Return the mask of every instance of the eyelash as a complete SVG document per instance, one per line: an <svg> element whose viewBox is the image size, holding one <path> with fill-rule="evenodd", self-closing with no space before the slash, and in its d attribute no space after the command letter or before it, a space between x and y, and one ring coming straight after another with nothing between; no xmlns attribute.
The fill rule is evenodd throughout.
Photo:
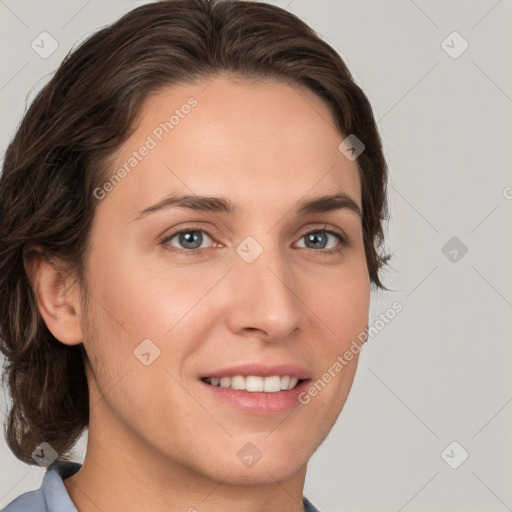
<svg viewBox="0 0 512 512"><path fill-rule="evenodd" d="M341 253L345 248L349 246L349 240L344 234L323 228L318 228L307 231L298 238L301 239L310 233L327 233L338 238L339 242L339 246L331 249L322 249L318 250L314 249L309 249L315 252L321 253L323 255L328 256L337 253ZM212 240L216 240L207 229L206 231L202 226L194 225L189 225L171 234L161 241L161 245L165 245L176 236L182 233L192 232L196 231L206 233ZM178 249L169 245L165 249L172 252L182 254L185 256L198 256L203 254L203 252L210 248L196 249Z"/></svg>

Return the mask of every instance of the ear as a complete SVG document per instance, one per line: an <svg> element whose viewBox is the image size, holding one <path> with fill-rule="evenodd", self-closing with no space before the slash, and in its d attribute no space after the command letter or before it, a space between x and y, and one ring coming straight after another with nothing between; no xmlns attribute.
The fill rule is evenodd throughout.
<svg viewBox="0 0 512 512"><path fill-rule="evenodd" d="M78 283L65 273L62 263L53 257L44 252L42 248L33 246L25 256L25 265L34 290L39 310L49 330L58 340L67 345L77 345L83 341L83 334L81 326L81 319L79 287Z"/></svg>

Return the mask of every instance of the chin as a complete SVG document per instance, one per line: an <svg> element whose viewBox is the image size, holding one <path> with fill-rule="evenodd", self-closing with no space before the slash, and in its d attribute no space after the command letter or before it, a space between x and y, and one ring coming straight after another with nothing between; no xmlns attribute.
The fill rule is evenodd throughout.
<svg viewBox="0 0 512 512"><path fill-rule="evenodd" d="M274 434L267 438L268 433L263 433L261 439L253 435L253 441L238 443L232 457L225 458L226 473L231 472L229 478L232 482L256 484L275 484L276 480L281 481L287 480L306 466L312 451L306 449L307 444L303 438L294 443L283 444L282 436L276 436L274 440L271 439Z"/></svg>
<svg viewBox="0 0 512 512"><path fill-rule="evenodd" d="M266 461L260 460L253 466L249 468L237 463L231 463L226 465L225 472L220 474L230 474L224 479L222 479L223 483L234 485L274 485L278 482L285 481L293 477L296 473L305 468L307 460L301 461L301 463L290 464L290 462L284 460L271 458L269 457ZM217 473L214 478L218 480L219 477Z"/></svg>

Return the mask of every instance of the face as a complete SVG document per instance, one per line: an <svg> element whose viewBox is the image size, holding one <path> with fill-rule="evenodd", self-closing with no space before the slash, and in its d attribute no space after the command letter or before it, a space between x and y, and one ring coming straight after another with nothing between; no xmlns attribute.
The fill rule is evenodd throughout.
<svg viewBox="0 0 512 512"><path fill-rule="evenodd" d="M368 324L370 286L363 243L362 223L356 207L361 208L361 190L356 163L345 158L338 148L342 138L327 105L311 91L281 83L232 81L226 76L207 82L169 87L148 98L135 131L116 153L110 171L118 175L97 192L98 202L92 230L87 272L89 289L87 323L95 328L85 333L84 344L90 359L91 435L95 425L107 425L143 453L153 453L163 460L209 478L240 482L264 482L287 478L302 469L333 426L349 393L357 363L357 355L339 371L332 369ZM350 199L318 203L300 208L320 197L342 194ZM179 202L177 196L208 196L209 200L194 198ZM307 392L320 379L315 397Z"/></svg>

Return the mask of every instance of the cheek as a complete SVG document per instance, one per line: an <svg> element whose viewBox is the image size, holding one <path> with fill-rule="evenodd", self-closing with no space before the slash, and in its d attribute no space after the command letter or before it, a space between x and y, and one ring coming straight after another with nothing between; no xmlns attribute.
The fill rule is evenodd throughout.
<svg viewBox="0 0 512 512"><path fill-rule="evenodd" d="M346 339L347 335L352 339L367 327L369 317L370 297L370 290L369 283L363 280L356 283L345 283L343 291L339 294L330 298L336 305L336 311L333 312L336 330L342 338Z"/></svg>
<svg viewBox="0 0 512 512"><path fill-rule="evenodd" d="M184 298L183 291L188 289L175 280L171 283L171 273L156 275L153 267L146 262L140 261L130 256L126 248L113 249L115 241L105 251L98 250L91 258L91 289L95 299L104 310L98 312L103 321L110 325L108 330L117 332L124 336L129 336L134 344L140 338L139 342L146 338L160 338L173 324L173 316L178 313Z"/></svg>
<svg viewBox="0 0 512 512"><path fill-rule="evenodd" d="M125 381L132 380L137 375L142 383L134 392L134 397L152 389L162 389L162 384L154 374L159 371L163 380L167 385L170 378L163 370L168 367L177 378L181 378L182 368L188 357L198 346L201 340L208 338L210 324L205 319L215 318L218 311L214 294L202 300L206 290L212 289L226 270L205 267L201 272L185 266L172 268L168 265L157 265L129 256L125 251L97 251L91 261L91 295L95 298L91 321L101 338L88 341L90 351L104 370L98 369L104 377L103 383L106 388L130 369L131 373ZM143 366L136 356L148 351L139 347L149 347L151 359L155 357L149 368ZM180 339L179 345L173 342Z"/></svg>
<svg viewBox="0 0 512 512"><path fill-rule="evenodd" d="M369 317L370 299L370 285L366 265L341 265L333 272L323 272L304 281L305 287L302 295L307 298L308 305L317 316L319 320L318 325L325 329L324 339L328 342L327 346L332 350L339 350L358 336L367 326Z"/></svg>
<svg viewBox="0 0 512 512"><path fill-rule="evenodd" d="M89 299L90 303L87 314L83 345L88 355L87 374L91 403L91 407L96 407L97 414L111 400L102 400L116 388L120 390L122 395L126 394L127 385L133 369L132 350L129 338L122 335L123 331L108 312L106 308L96 300L92 298L93 291ZM125 400L124 396L119 396L116 403L123 404Z"/></svg>

